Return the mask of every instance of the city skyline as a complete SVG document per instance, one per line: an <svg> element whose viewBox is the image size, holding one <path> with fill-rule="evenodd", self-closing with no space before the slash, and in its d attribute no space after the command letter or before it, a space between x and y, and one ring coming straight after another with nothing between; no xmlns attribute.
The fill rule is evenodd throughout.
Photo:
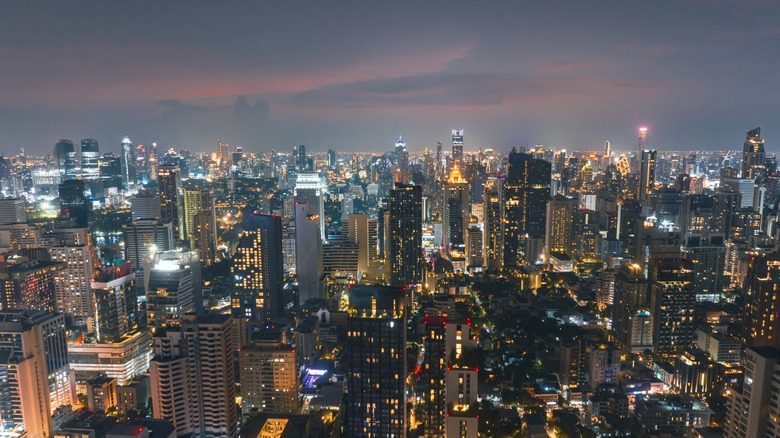
<svg viewBox="0 0 780 438"><path fill-rule="evenodd" d="M530 147L537 143L571 149L597 149L608 139L618 150L635 147L638 126L649 126L648 147L660 149L737 149L744 140L739 133L758 125L765 129L770 154L779 107L765 92L776 88L777 30L772 26L780 7L769 2L689 1L676 3L673 12L663 5L605 2L597 7L567 1L565 7L534 2L493 5L433 2L403 5L353 3L225 7L203 3L178 4L94 4L85 9L44 2L50 13L40 14L40 5L12 4L0 20L0 54L13 61L0 75L5 90L0 105L0 150L10 155L23 146L30 155L49 153L58 138L96 138L104 151L116 150L125 131L141 142L197 151L210 150L218 137L251 153L305 144L313 151L387 150L401 133L412 151L432 148L453 129L465 130L465 149L492 148L508 152L514 145Z"/></svg>

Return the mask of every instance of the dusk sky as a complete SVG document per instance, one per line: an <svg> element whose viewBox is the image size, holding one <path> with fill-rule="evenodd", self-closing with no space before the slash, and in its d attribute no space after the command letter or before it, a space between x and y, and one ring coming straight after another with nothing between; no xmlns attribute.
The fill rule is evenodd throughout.
<svg viewBox="0 0 780 438"><path fill-rule="evenodd" d="M434 146L438 137L448 149L450 129L465 129L466 151L490 147L501 150L536 144L573 149L599 148L608 139L618 148L636 148L638 126L649 126L648 146L663 149L739 149L746 130L760 125L771 154L780 140L780 1L770 1L427 1L410 2L346 1L201 2L177 1L4 2L0 20L0 153L15 154L21 146L31 154L49 153L58 138L98 138L102 151L116 150L126 131L136 142L201 151L214 149L218 138L251 151L288 150L293 144L304 144L313 151L389 150L401 134L412 151Z"/></svg>

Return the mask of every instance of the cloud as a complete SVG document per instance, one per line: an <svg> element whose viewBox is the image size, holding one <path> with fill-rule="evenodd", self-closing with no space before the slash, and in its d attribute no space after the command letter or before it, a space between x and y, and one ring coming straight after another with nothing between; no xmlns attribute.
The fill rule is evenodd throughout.
<svg viewBox="0 0 780 438"><path fill-rule="evenodd" d="M155 101L156 104L165 108L164 116L171 117L184 117L198 114L214 110L215 108L184 103L176 99L167 99L163 100Z"/></svg>
<svg viewBox="0 0 780 438"><path fill-rule="evenodd" d="M269 103L265 100L256 100L254 104L250 105L246 97L242 95L238 97L233 106L232 119L235 124L242 126L250 125L264 121L269 116Z"/></svg>

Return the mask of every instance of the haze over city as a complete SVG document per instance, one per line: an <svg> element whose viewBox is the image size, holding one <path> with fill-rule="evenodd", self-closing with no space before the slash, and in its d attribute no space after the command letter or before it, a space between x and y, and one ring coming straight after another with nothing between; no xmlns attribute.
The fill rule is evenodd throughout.
<svg viewBox="0 0 780 438"><path fill-rule="evenodd" d="M23 147L31 154L49 153L58 138L96 138L105 150L117 149L126 131L140 142L199 151L211 150L217 138L257 153L304 143L314 152L335 148L341 151L386 150L402 134L412 151L432 147L455 128L467 131L466 149L491 148L504 151L537 143L572 149L599 149L606 139L616 148L635 149L637 127L649 126L648 145L660 149L739 149L746 129L761 125L771 152L780 114L777 95L780 53L777 3L768 1L592 2L477 2L455 1L403 2L261 2L237 5L203 2L11 2L0 16L0 151L10 155Z"/></svg>

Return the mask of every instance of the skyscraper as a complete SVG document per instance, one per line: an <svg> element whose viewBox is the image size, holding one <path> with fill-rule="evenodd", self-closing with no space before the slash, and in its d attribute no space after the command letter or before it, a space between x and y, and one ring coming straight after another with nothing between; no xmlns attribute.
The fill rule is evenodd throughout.
<svg viewBox="0 0 780 438"><path fill-rule="evenodd" d="M211 197L209 192L199 188L189 189L183 189L183 221L185 232L185 238L189 241L192 246L195 237L194 233L195 229L195 216L202 211L206 210L211 211Z"/></svg>
<svg viewBox="0 0 780 438"><path fill-rule="evenodd" d="M135 283L136 276L131 269L131 264L128 262L118 266L102 269L96 276L91 284L92 290L95 298L96 330L98 342L119 342L121 338L138 327L138 320L137 297Z"/></svg>
<svg viewBox="0 0 780 438"><path fill-rule="evenodd" d="M655 185L656 150L643 150L641 154L640 173L640 177L638 189L637 198L643 204L648 201Z"/></svg>
<svg viewBox="0 0 780 438"><path fill-rule="evenodd" d="M424 265L422 245L422 190L420 186L400 184L396 184L395 188L390 190L390 195L388 204L389 214L389 223L385 226L389 227L389 261L391 270L390 279L390 284L395 286L414 285L422 283L424 279Z"/></svg>
<svg viewBox="0 0 780 438"><path fill-rule="evenodd" d="M323 248L319 225L319 215L308 214L310 205L295 203L295 240L296 266L301 268L296 270L298 281L300 304L305 303L309 299L322 297L320 281L323 273Z"/></svg>
<svg viewBox="0 0 780 438"><path fill-rule="evenodd" d="M24 198L5 198L0 200L0 225L19 223L27 223L26 210L26 202Z"/></svg>
<svg viewBox="0 0 780 438"><path fill-rule="evenodd" d="M283 342L283 332L278 329L267 329L253 335L250 345L241 348L239 354L241 393L242 397L241 401L243 414L248 416L256 412L283 414L296 414L298 407L298 382L297 377L298 369L296 365L295 352L293 346Z"/></svg>
<svg viewBox="0 0 780 438"><path fill-rule="evenodd" d="M121 165L123 189L126 191L130 190L134 185L136 180L136 171L135 164L136 160L135 155L135 150L131 140L129 134L126 134L121 141Z"/></svg>
<svg viewBox="0 0 780 438"><path fill-rule="evenodd" d="M306 171L302 171L297 174L294 195L294 200L299 204L303 204L307 206L307 214L318 218L320 230L320 238L323 239L327 238L325 231L325 223L324 196L327 191L327 184L323 181L318 172Z"/></svg>
<svg viewBox="0 0 780 438"><path fill-rule="evenodd" d="M146 305L147 323L152 332L172 326L178 325L180 320L186 313L195 311L195 282L193 273L191 268L182 264L175 260L159 260L149 271L148 287L146 293Z"/></svg>
<svg viewBox="0 0 780 438"><path fill-rule="evenodd" d="M504 235L503 206L503 193L502 184L503 180L496 178L490 178L485 185L485 194L483 199L484 205L483 209L484 219L484 235L483 242L484 246L483 253L485 267L490 270L500 270L503 266L503 254L504 250L503 239Z"/></svg>
<svg viewBox="0 0 780 438"><path fill-rule="evenodd" d="M65 270L65 263L40 260L33 260L13 265L0 264L0 310L19 309L35 310L52 312L56 310L55 278L60 276L59 272Z"/></svg>
<svg viewBox="0 0 780 438"><path fill-rule="evenodd" d="M523 254L519 251L521 238L528 237L544 237L546 225L546 206L550 196L551 172L551 164L544 160L534 158L529 154L518 152L516 148L509 154L509 163L507 179L504 185L504 266L514 266Z"/></svg>
<svg viewBox="0 0 780 438"><path fill-rule="evenodd" d="M758 127L746 132L746 139L743 145L743 151L741 171L741 178L755 180L763 176L765 169L764 161L765 157L764 140L760 138L761 134L761 127Z"/></svg>
<svg viewBox="0 0 780 438"><path fill-rule="evenodd" d="M78 177L77 172L77 156L75 147L72 141L68 139L61 139L55 144L54 153L55 162L60 173L62 181L69 179L75 179Z"/></svg>
<svg viewBox="0 0 780 438"><path fill-rule="evenodd" d="M557 195L547 203L546 222L545 247L548 254L555 253L563 253L572 256L572 232L574 208L574 200L561 195Z"/></svg>
<svg viewBox="0 0 780 438"><path fill-rule="evenodd" d="M406 148L406 144L400 136L395 145L395 152L396 182L407 183L411 181L411 172L409 168L409 155Z"/></svg>
<svg viewBox="0 0 780 438"><path fill-rule="evenodd" d="M91 209L89 200L85 194L86 187L84 181L73 179L64 181L59 187L60 205L60 218L73 220L73 226L76 228L85 228L89 226L88 222Z"/></svg>
<svg viewBox="0 0 780 438"><path fill-rule="evenodd" d="M146 281L153 257L157 252L171 250L174 243L172 223L164 224L158 219L138 219L129 222L123 226L123 231L125 247L125 259L132 263L132 268L136 274L136 283L139 288L146 291Z"/></svg>
<svg viewBox="0 0 780 438"><path fill-rule="evenodd" d="M65 268L55 274L55 291L57 311L61 312L73 320L74 325L85 327L90 331L94 326L95 307L94 294L90 284L93 278L94 255L92 247L88 245L63 245L49 248L52 260L65 263Z"/></svg>
<svg viewBox="0 0 780 438"><path fill-rule="evenodd" d="M48 434L36 434L33 430L45 430L50 427L58 428L76 399L71 380L67 350L65 319L62 314L40 311L16 310L0 313L0 353L0 370L9 373L0 382L0 393L3 401L0 405L0 420L8 425L9 420L17 424L23 424L29 436L52 436ZM34 412L26 412L29 408Z"/></svg>
<svg viewBox="0 0 780 438"><path fill-rule="evenodd" d="M469 183L462 176L457 163L454 164L444 185L442 205L442 227L444 252L450 257L456 269L465 270L465 239L470 217L470 190Z"/></svg>
<svg viewBox="0 0 780 438"><path fill-rule="evenodd" d="M160 219L161 215L161 208L160 195L150 190L143 189L138 191L138 193L130 198L131 208L132 220L145 219Z"/></svg>
<svg viewBox="0 0 780 438"><path fill-rule="evenodd" d="M746 344L751 347L771 347L780 349L780 309L777 305L777 291L780 286L780 251L764 255L754 255L750 261L748 272L745 281L745 333L744 339Z"/></svg>
<svg viewBox="0 0 780 438"><path fill-rule="evenodd" d="M464 141L464 130L452 130L452 155L453 163L457 163L462 164L463 159Z"/></svg>
<svg viewBox="0 0 780 438"><path fill-rule="evenodd" d="M356 285L349 292L349 305L347 325L348 340L347 358L349 394L346 403L347 424L346 433L348 437L386 437L393 436L402 438L406 436L406 340L405 291L400 287Z"/></svg>
<svg viewBox="0 0 780 438"><path fill-rule="evenodd" d="M155 355L150 364L150 377L152 397L153 417L170 421L176 429L178 437L190 434L201 437L234 438L238 435L237 409L235 399L235 362L233 349L235 332L232 319L229 315L211 314L200 316L189 314L184 317L178 329L161 331L154 336Z"/></svg>
<svg viewBox="0 0 780 438"><path fill-rule="evenodd" d="M81 141L80 157L81 167L81 175L84 180L98 180L100 177L100 170L99 161L100 157L98 141L93 139L85 139Z"/></svg>
<svg viewBox="0 0 780 438"><path fill-rule="evenodd" d="M261 214L251 207L244 210L243 223L244 232L241 236L234 256L231 271L234 287L232 294L232 315L237 318L249 318L261 320L277 317L280 313L283 274L281 217Z"/></svg>
<svg viewBox="0 0 780 438"><path fill-rule="evenodd" d="M165 164L160 166L157 173L161 210L161 219L163 223L171 223L173 227L174 237L179 240L184 240L184 228L182 223L183 217L181 209L182 209L181 190L182 190L180 170L177 165L169 165Z"/></svg>
<svg viewBox="0 0 780 438"><path fill-rule="evenodd" d="M728 407L724 437L729 438L762 437L777 435L780 430L780 409L775 401L780 397L780 387L777 383L775 376L780 375L780 350L770 347L750 347L745 350L745 358L746 362L743 387L739 390L729 390L731 397Z"/></svg>

